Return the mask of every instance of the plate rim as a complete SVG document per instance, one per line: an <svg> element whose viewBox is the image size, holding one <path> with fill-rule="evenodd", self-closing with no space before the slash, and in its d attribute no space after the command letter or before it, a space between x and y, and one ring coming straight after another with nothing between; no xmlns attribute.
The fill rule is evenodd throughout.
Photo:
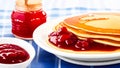
<svg viewBox="0 0 120 68"><path fill-rule="evenodd" d="M58 58L67 62L74 64L80 65L93 66L101 66L114 64L120 63L120 59L107 61L96 62L95 60L95 62L85 61L74 60L66 58L61 56L57 56Z"/></svg>

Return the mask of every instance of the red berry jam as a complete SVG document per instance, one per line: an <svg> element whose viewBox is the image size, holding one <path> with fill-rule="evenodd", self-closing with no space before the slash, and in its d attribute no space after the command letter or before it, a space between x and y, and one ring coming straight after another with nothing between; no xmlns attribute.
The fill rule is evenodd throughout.
<svg viewBox="0 0 120 68"><path fill-rule="evenodd" d="M67 27L63 27L54 32L50 33L49 38L49 42L56 46L60 48L65 49L76 51L113 51L119 49L120 49L120 47L117 47L103 44L97 43L93 41L92 40L92 39L81 40L79 39L78 38L76 35L70 32L65 28Z"/></svg>
<svg viewBox="0 0 120 68"><path fill-rule="evenodd" d="M32 38L33 30L34 32L35 28L42 24L46 22L46 13L42 10L30 11L28 12L16 10L17 11L13 11L11 16L12 20L12 33L17 36L25 38Z"/></svg>
<svg viewBox="0 0 120 68"><path fill-rule="evenodd" d="M0 63L8 64L12 64L19 63L26 61L28 59L29 59L30 56L29 55L24 49L16 45L12 44L0 44Z"/></svg>

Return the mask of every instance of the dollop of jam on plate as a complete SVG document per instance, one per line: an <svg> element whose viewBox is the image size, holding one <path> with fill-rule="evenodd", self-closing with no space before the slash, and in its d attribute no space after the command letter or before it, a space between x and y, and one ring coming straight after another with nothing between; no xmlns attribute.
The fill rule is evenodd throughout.
<svg viewBox="0 0 120 68"><path fill-rule="evenodd" d="M14 44L0 44L0 63L9 64L21 63L29 59L30 57L26 50L25 50L22 48Z"/></svg>
<svg viewBox="0 0 120 68"><path fill-rule="evenodd" d="M109 51L107 52L111 51L114 51L118 49L120 49L120 47L112 46L108 45L95 42L91 39L90 38L86 38L86 40L83 40L79 39L76 35L71 32L68 31L66 27L62 27L60 28L56 31L52 31L54 32L50 33L48 37L50 38L48 39L50 43L54 44L53 45L58 47L59 48L70 50L77 51Z"/></svg>

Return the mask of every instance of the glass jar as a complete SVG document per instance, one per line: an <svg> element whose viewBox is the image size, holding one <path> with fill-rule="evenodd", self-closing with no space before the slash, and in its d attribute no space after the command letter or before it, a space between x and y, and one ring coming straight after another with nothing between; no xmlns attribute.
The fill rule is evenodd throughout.
<svg viewBox="0 0 120 68"><path fill-rule="evenodd" d="M35 29L40 25L46 22L46 13L42 10L41 6L41 2L31 3L33 4L28 4L28 2L26 2L30 0L18 0L16 2L16 9L14 10L13 11L11 15L12 23L12 32L14 36L22 39L32 39L32 35Z"/></svg>

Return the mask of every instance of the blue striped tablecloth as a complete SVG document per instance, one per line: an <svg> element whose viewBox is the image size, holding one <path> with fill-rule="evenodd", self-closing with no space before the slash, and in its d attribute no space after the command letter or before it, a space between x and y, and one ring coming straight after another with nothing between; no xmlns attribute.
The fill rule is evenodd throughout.
<svg viewBox="0 0 120 68"><path fill-rule="evenodd" d="M48 20L54 20L55 18L59 18L59 17L72 15L77 14L89 12L94 11L118 11L119 13L120 9L120 0L43 0L43 9L46 11ZM120 64L109 65L103 66L89 66L77 65L66 62L58 58L54 55L47 52L36 45L34 41L27 41L30 43L35 47L36 53L37 53L35 58L31 64L30 64L28 68L120 68ZM15 0L0 0L0 38L3 37L14 37L11 32L11 21L10 17L11 13L15 6Z"/></svg>

